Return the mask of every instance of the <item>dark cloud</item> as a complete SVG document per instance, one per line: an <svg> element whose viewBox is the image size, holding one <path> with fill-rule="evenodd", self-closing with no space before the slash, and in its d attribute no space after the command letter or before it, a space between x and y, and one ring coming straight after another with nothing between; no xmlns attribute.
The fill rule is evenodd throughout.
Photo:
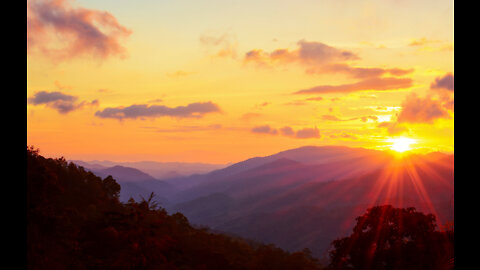
<svg viewBox="0 0 480 270"><path fill-rule="evenodd" d="M211 124L213 125L201 126L178 126L170 129L166 129L155 127L143 127L141 128L152 130L155 132L164 133L178 133L191 132L208 131L217 130L222 128L222 125L218 124Z"/></svg>
<svg viewBox="0 0 480 270"><path fill-rule="evenodd" d="M35 93L33 97L28 98L29 103L35 105L45 104L57 101L73 102L73 101L77 100L77 97L61 93L62 92L55 91L57 92L51 92L41 91L36 93Z"/></svg>
<svg viewBox="0 0 480 270"><path fill-rule="evenodd" d="M430 87L432 89L445 89L450 91L454 91L454 77L452 73L448 73L442 77L437 77Z"/></svg>
<svg viewBox="0 0 480 270"><path fill-rule="evenodd" d="M257 126L251 129L251 132L256 133L275 135L279 134L279 133L284 136L295 138L303 139L308 138L320 138L321 136L319 130L316 128L304 128L296 131L292 128L288 126L285 126L279 129L279 130L268 125L264 125L260 126Z"/></svg>
<svg viewBox="0 0 480 270"><path fill-rule="evenodd" d="M321 136L319 130L316 128L303 128L305 129L298 130L296 133L295 137L304 139L305 138L320 138Z"/></svg>
<svg viewBox="0 0 480 270"><path fill-rule="evenodd" d="M308 94L331 93L346 93L358 91L365 91L369 90L374 91L383 91L390 90L407 88L411 87L413 83L412 79L408 78L398 78L389 77L385 78L373 78L360 81L355 83L339 85L322 85L314 87L307 89L299 90L293 94Z"/></svg>
<svg viewBox="0 0 480 270"><path fill-rule="evenodd" d="M41 91L36 93L31 97L27 99L28 103L34 105L45 105L50 108L57 110L59 113L64 114L80 109L87 105L94 106L98 106L99 104L98 100L94 100L91 102L82 101L77 103L78 97L66 94L57 91L53 92Z"/></svg>
<svg viewBox="0 0 480 270"><path fill-rule="evenodd" d="M257 126L251 129L252 132L256 133L260 133L276 135L279 132L276 129L272 128L268 125L264 125L262 126Z"/></svg>
<svg viewBox="0 0 480 270"><path fill-rule="evenodd" d="M64 0L32 0L27 2L27 53L38 52L58 60L62 60L83 55L92 55L101 59L111 56L124 56L125 50L120 43L120 39L130 35L131 31L118 23L115 17L108 12L92 10L79 7L72 7L68 1ZM64 46L59 48L59 44Z"/></svg>
<svg viewBox="0 0 480 270"><path fill-rule="evenodd" d="M280 129L281 134L285 136L293 136L295 135L295 131L290 127L289 126L285 126Z"/></svg>
<svg viewBox="0 0 480 270"><path fill-rule="evenodd" d="M179 118L200 118L209 113L222 112L219 106L211 102L198 102L189 104L186 106L169 107L161 105L149 105L145 104L133 105L127 107L107 108L101 111L96 111L95 116L102 118L110 118L122 120L123 119L132 119L148 117L152 118L168 116Z"/></svg>

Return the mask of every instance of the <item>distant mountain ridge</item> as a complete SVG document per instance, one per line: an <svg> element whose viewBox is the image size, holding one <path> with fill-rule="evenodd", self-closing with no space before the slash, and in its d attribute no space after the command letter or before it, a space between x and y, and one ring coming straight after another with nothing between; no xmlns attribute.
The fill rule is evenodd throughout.
<svg viewBox="0 0 480 270"><path fill-rule="evenodd" d="M228 164L191 163L175 162L138 161L140 162L117 162L105 160L104 161L94 160L90 161L70 160L73 162L86 168L97 169L107 168L116 166L120 166L134 168L146 173L158 180L176 178L196 174L208 173L208 172L228 166Z"/></svg>
<svg viewBox="0 0 480 270"><path fill-rule="evenodd" d="M373 205L387 203L399 207L415 207L427 213L434 211L441 221L453 220L453 170L454 156L437 152L426 154L413 154L400 158L388 152L376 150L338 146L305 146L262 157L255 157L208 172L159 180L152 180L149 174L137 169L121 167L103 167L104 163L92 163L100 175L111 174L118 179L121 186L121 198L124 202L130 197L147 197L152 191L157 195L156 199L170 213L181 212L194 224L267 243L273 243L287 250L294 251L304 247L310 248L316 257L324 256L330 242L351 230L352 220Z"/></svg>
<svg viewBox="0 0 480 270"><path fill-rule="evenodd" d="M387 152L358 148L327 146L329 147L303 147L280 152L270 156L252 158L203 175L196 175L166 182L178 184L176 192L170 197L170 201L179 203L166 206L169 212L182 212L194 223L267 243L271 242L292 251L305 246L311 249L317 257L324 255L331 241L351 230L352 220L373 205L389 203L399 207L414 207L428 213L434 210L440 221L453 220L453 156L441 153L419 154L399 158Z"/></svg>

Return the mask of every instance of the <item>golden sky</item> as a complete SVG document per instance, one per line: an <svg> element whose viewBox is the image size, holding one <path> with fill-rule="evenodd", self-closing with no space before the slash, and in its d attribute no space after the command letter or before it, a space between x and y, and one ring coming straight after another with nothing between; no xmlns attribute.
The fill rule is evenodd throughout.
<svg viewBox="0 0 480 270"><path fill-rule="evenodd" d="M418 1L396 0L361 1L345 0L337 1L201 1L93 0L72 1L62 0L48 1L28 1L27 6L27 144L40 148L42 155L87 160L137 161L144 160L219 163L237 162L251 157L268 155L284 150L307 145L340 145L387 150L395 138L402 137L414 139L413 149L417 151L454 151L453 65L453 1Z"/></svg>

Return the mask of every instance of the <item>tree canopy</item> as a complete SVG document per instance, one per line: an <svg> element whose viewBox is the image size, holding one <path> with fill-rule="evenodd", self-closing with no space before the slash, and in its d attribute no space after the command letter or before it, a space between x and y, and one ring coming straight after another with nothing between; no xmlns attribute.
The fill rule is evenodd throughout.
<svg viewBox="0 0 480 270"><path fill-rule="evenodd" d="M358 217L356 225L353 229L353 233L349 236L333 241L333 248L330 252L330 269L453 269L453 244L454 237L453 230L436 231L436 217L431 214L426 215L411 208L395 208L390 205L371 207L364 215Z"/></svg>

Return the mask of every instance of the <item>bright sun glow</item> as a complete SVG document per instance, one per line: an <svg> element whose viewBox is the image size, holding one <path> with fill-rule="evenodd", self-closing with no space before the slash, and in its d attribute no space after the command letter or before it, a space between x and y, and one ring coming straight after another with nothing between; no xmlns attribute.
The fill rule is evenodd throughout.
<svg viewBox="0 0 480 270"><path fill-rule="evenodd" d="M416 140L408 138L402 137L399 138L389 139L388 142L392 142L392 146L391 144L390 148L391 149L398 152L402 152L407 151L412 149L411 146L411 145L416 143Z"/></svg>

